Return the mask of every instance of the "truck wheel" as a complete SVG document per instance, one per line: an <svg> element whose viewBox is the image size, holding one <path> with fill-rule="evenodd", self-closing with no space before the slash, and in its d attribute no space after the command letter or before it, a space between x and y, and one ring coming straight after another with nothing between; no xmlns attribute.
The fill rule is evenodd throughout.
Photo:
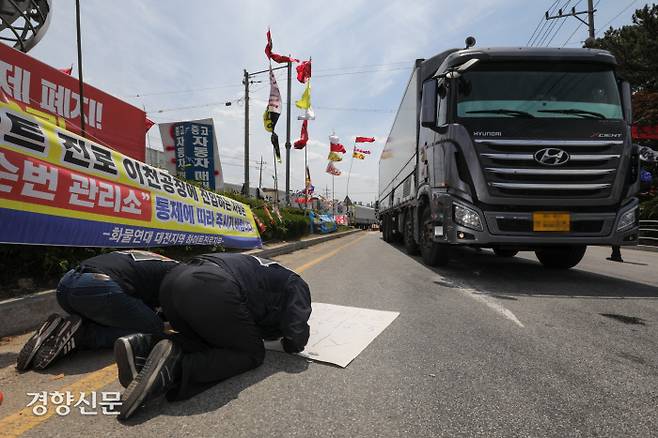
<svg viewBox="0 0 658 438"><path fill-rule="evenodd" d="M414 239L414 227L413 214L411 210L405 215L404 239L404 243L406 252L410 255L414 255L418 254L419 250L418 246Z"/></svg>
<svg viewBox="0 0 658 438"><path fill-rule="evenodd" d="M443 266L447 264L449 260L449 249L448 245L439 244L432 241L433 233L433 227L430 218L430 210L428 206L422 212L421 217L420 250L424 263L429 266Z"/></svg>
<svg viewBox="0 0 658 438"><path fill-rule="evenodd" d="M535 251L536 256L544 267L555 269L568 269L577 265L582 259L586 251L586 245L574 245L576 246L556 247L540 249Z"/></svg>
<svg viewBox="0 0 658 438"><path fill-rule="evenodd" d="M511 249L505 248L494 248L493 250L496 256L502 257L509 258L513 257L517 255L519 251Z"/></svg>

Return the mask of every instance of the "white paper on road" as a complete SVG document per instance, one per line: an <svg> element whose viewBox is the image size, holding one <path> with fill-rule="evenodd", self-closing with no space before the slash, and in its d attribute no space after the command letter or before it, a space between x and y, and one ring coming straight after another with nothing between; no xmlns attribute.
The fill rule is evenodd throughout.
<svg viewBox="0 0 658 438"><path fill-rule="evenodd" d="M306 349L298 355L317 361L331 363L344 368L353 360L388 326L397 318L400 312L384 311L313 302L312 307L312 313L309 320L310 336ZM280 342L265 342L265 347L269 350L282 351Z"/></svg>

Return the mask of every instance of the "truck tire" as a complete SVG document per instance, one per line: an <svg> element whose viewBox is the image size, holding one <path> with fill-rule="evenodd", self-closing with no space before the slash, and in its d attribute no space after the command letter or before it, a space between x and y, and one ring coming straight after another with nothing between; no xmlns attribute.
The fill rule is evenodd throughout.
<svg viewBox="0 0 658 438"><path fill-rule="evenodd" d="M554 269L568 269L577 265L585 255L586 249L586 245L573 245L575 246L556 247L539 249L535 251L537 258L544 267Z"/></svg>
<svg viewBox="0 0 658 438"><path fill-rule="evenodd" d="M517 255L519 251L511 249L505 248L493 248L493 250L496 256L502 257L509 258L513 257Z"/></svg>
<svg viewBox="0 0 658 438"><path fill-rule="evenodd" d="M405 216L404 239L404 243L406 252L410 255L417 255L419 251L418 245L414 238L414 226L413 213L410 209Z"/></svg>
<svg viewBox="0 0 658 438"><path fill-rule="evenodd" d="M420 251L424 263L429 266L445 266L449 261L449 246L436 243L432 241L433 231L430 220L430 208L426 207L421 213L420 230Z"/></svg>

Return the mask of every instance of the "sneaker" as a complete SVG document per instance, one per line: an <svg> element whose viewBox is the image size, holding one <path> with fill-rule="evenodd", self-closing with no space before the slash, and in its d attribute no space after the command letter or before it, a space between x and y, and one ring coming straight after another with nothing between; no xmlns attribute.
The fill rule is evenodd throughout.
<svg viewBox="0 0 658 438"><path fill-rule="evenodd" d="M37 351L48 337L52 334L62 321L62 317L58 314L51 314L43 323L38 330L34 332L34 333L22 348L18 355L17 360L16 369L20 371L27 370L31 363Z"/></svg>
<svg viewBox="0 0 658 438"><path fill-rule="evenodd" d="M145 402L163 395L177 384L182 356L182 350L168 338L158 342L151 352L143 368L128 386L121 397L121 406L118 419L124 420L130 417Z"/></svg>
<svg viewBox="0 0 658 438"><path fill-rule="evenodd" d="M77 340L79 339L81 332L82 319L76 315L70 315L62 320L56 331L49 337L43 343L36 353L33 363L33 368L38 369L44 369L50 365L57 358L62 357L77 349Z"/></svg>
<svg viewBox="0 0 658 438"><path fill-rule="evenodd" d="M156 342L156 338L150 334L145 334L138 333L118 338L114 344L114 353L118 371L118 377L121 384L125 389L128 386L142 369L147 361L148 357Z"/></svg>

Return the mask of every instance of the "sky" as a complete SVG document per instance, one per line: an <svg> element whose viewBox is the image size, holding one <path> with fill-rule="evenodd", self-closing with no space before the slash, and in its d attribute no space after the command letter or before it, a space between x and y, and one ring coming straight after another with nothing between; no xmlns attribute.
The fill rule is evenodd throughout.
<svg viewBox="0 0 658 438"><path fill-rule="evenodd" d="M374 136L377 141L369 146L373 153L363 161L353 160L348 194L353 201L372 202L377 197L378 161L416 58L428 58L445 49L464 46L464 39L471 34L477 39L477 47L541 45L579 47L587 36L587 28L573 17L542 24L543 13L551 7L586 9L587 0L433 0L265 1L82 0L81 4L84 81L147 111L147 116L157 123L208 118L214 118L225 182L243 183L244 137L243 69L253 72L269 67L264 51L267 27L271 28L274 52L314 61L311 97L317 120L309 121L308 164L316 192L332 191L332 177L325 173L330 135L334 131L348 150L343 161L335 164L344 173L334 179L336 199L345 198L354 136ZM50 27L41 42L28 54L57 68L76 67L75 0L55 0ZM273 187L274 162L269 135L263 128L262 116L269 93L267 74L254 77L250 95L250 186L258 186L259 160L263 156L263 185ZM606 27L629 24L634 10L644 5L645 1L599 0L595 17L598 36ZM291 190L302 189L304 182L304 152L291 149ZM276 127L282 147L283 163L278 165L279 189L285 189L285 148L286 124L285 110ZM299 111L293 104L291 114L291 144L300 136L301 121L296 120ZM162 147L157 126L148 133L148 144L155 149ZM285 69L277 74L283 101L287 102ZM293 78L292 101L300 99L304 87Z"/></svg>

